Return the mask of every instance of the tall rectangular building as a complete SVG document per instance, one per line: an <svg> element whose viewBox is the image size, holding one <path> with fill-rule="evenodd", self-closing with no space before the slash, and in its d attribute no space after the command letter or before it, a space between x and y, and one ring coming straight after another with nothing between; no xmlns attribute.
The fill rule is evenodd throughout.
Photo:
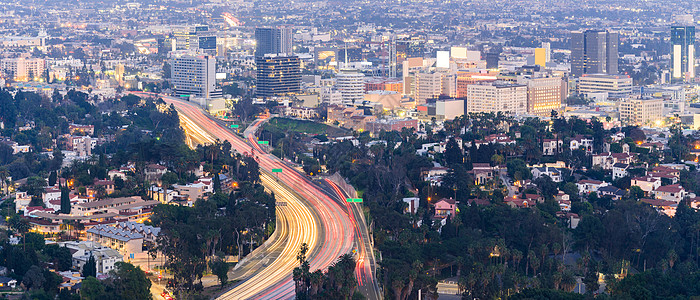
<svg viewBox="0 0 700 300"><path fill-rule="evenodd" d="M415 99L417 104L425 104L427 99L436 98L442 93L442 80L443 74L436 72L428 73L422 72L415 75Z"/></svg>
<svg viewBox="0 0 700 300"><path fill-rule="evenodd" d="M618 56L619 34L615 32L610 32L603 30L588 30L583 32L579 31L575 31L571 33L571 71L573 75L578 76L585 74L618 74Z"/></svg>
<svg viewBox="0 0 700 300"><path fill-rule="evenodd" d="M671 31L672 57L672 63L671 65L673 78L682 78L686 76L689 78L695 78L695 68L694 64L695 60L695 51L694 47L695 39L695 26L672 26Z"/></svg>
<svg viewBox="0 0 700 300"><path fill-rule="evenodd" d="M620 118L625 124L632 125L649 125L663 119L663 99L657 98L641 98L639 99L630 99L620 102L619 105Z"/></svg>
<svg viewBox="0 0 700 300"><path fill-rule="evenodd" d="M270 54L256 58L257 74L256 78L257 84L256 91L256 95L260 97L270 97L301 93L301 62L298 56L292 55L288 56L284 55Z"/></svg>
<svg viewBox="0 0 700 300"><path fill-rule="evenodd" d="M513 115L524 115L527 111L527 85L494 83L492 84L473 84L468 86L467 93L467 112L470 113L487 112L485 113L494 112L492 113L501 112Z"/></svg>
<svg viewBox="0 0 700 300"><path fill-rule="evenodd" d="M217 89L215 77L216 73L216 60L213 56L207 55L200 55L196 56L190 55L182 55L171 58L171 64L172 68L171 79L175 92L176 96L185 96L207 98L207 99L221 97L221 90Z"/></svg>
<svg viewBox="0 0 700 300"><path fill-rule="evenodd" d="M255 31L256 46L255 57L261 57L267 54L286 54L290 55L293 54L293 50L292 46L293 38L291 27L285 26L281 26L273 28L256 28Z"/></svg>
<svg viewBox="0 0 700 300"><path fill-rule="evenodd" d="M558 77L543 77L524 80L527 85L527 112L532 115L543 117L550 117L552 111L558 111L561 109L562 95L561 91L562 85L562 79Z"/></svg>

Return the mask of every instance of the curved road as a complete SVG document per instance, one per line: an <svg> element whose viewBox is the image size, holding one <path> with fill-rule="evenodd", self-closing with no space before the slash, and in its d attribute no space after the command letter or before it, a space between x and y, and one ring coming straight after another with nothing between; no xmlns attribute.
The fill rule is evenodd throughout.
<svg viewBox="0 0 700 300"><path fill-rule="evenodd" d="M254 155L261 168L263 184L288 204L280 207L290 219L286 221L296 224L286 229L287 242L282 252L272 263L267 265L247 280L220 296L219 299L293 299L295 294L292 272L297 265L296 254L302 241L310 245L308 257L312 271L318 269L325 270L335 262L340 255L350 252L353 247L354 227L344 208L331 198L314 182L276 157L266 153L260 148L252 131L246 135L246 140L241 139L217 122L211 119L195 104L172 97L161 96L168 104L173 104L180 113L202 131L196 135L209 135L221 140L227 140L237 152ZM283 173L275 173L274 180L269 173L274 168L282 169ZM257 120L251 127L259 126L262 122Z"/></svg>

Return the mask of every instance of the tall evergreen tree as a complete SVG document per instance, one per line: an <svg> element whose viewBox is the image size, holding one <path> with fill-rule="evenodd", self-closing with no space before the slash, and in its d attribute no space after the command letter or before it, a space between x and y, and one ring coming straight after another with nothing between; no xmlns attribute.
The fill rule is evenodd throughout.
<svg viewBox="0 0 700 300"><path fill-rule="evenodd" d="M87 262L83 265L82 276L85 278L90 277L88 276L96 277L97 273L97 269L96 262L94 258L91 254Z"/></svg>
<svg viewBox="0 0 700 300"><path fill-rule="evenodd" d="M219 174L218 172L213 175L213 187L215 192L217 192L221 190L221 184Z"/></svg>
<svg viewBox="0 0 700 300"><path fill-rule="evenodd" d="M63 186L62 188L61 186L60 205L60 212L66 214L70 214L71 210L71 206L70 202L69 191L67 186Z"/></svg>
<svg viewBox="0 0 700 300"><path fill-rule="evenodd" d="M49 176L48 181L48 185L50 186L54 186L56 184L57 180L57 173L56 171L52 171Z"/></svg>

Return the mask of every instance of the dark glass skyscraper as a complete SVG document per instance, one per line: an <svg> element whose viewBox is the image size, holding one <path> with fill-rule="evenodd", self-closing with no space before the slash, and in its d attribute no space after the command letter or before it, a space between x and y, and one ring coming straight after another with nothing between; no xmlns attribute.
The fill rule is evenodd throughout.
<svg viewBox="0 0 700 300"><path fill-rule="evenodd" d="M293 55L287 56L272 54L268 54L260 57L256 57L256 64L257 68L256 77L257 82L256 95L263 98L301 93L301 62L298 56Z"/></svg>
<svg viewBox="0 0 700 300"><path fill-rule="evenodd" d="M292 44L293 36L290 27L284 26L274 28L256 28L255 32L256 46L255 56L260 57L266 54L293 54Z"/></svg>
<svg viewBox="0 0 700 300"><path fill-rule="evenodd" d="M579 31L575 31L571 33L571 70L573 75L578 76L585 74L618 74L618 55L619 35L615 32L610 32L603 30L588 30L583 32Z"/></svg>
<svg viewBox="0 0 700 300"><path fill-rule="evenodd" d="M695 39L695 26L671 26L672 64L671 66L673 78L681 78L685 76L689 78L695 78L695 68L694 64L695 58L695 51L694 47Z"/></svg>

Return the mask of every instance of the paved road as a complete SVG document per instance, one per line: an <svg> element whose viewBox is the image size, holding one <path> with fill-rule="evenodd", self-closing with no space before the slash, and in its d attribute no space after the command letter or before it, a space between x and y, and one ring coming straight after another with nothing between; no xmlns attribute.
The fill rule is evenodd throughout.
<svg viewBox="0 0 700 300"><path fill-rule="evenodd" d="M508 183L508 179L511 179L508 177L507 170L505 169L500 169L499 172L499 176L503 184L507 187L508 193L508 197L512 198L516 195L517 191L516 188Z"/></svg>
<svg viewBox="0 0 700 300"><path fill-rule="evenodd" d="M354 227L355 232L354 249L357 261L356 270L356 276L358 281L359 291L369 299L381 299L381 293L377 284L375 273L376 267L376 260L369 230L364 215L363 208L363 204L359 203L347 203L346 200L348 197L347 193L341 189L331 180L325 179L326 183L331 187L337 196L339 202L344 203Z"/></svg>
<svg viewBox="0 0 700 300"><path fill-rule="evenodd" d="M268 174L263 176L263 183L268 189L279 192L286 202L294 202L298 199L299 206L292 205L278 210L278 213L296 209L289 216L287 224L297 224L301 231L294 231L294 226L281 230L289 230L289 238L285 239L283 252L278 255L268 249L270 263L262 262L261 268L252 276L237 286L222 295L220 299L294 299L294 289L292 277L292 271L296 264L295 258L298 247L294 250L294 260L289 256L291 249L303 241L311 242L309 258L312 270L319 269L325 270L342 254L350 252L353 247L353 226L344 208L334 201L307 177L261 149L253 134L246 135L245 141L237 136L217 122L208 117L197 105L171 97L160 96L168 103L175 105L185 122L190 122L188 134L200 138L208 136L223 140L228 140L236 151L255 157L264 173L274 168L281 168L284 172L277 174L274 183ZM251 126L249 132L253 132L262 122L256 121ZM309 227L311 223L317 224L318 230L314 231Z"/></svg>

